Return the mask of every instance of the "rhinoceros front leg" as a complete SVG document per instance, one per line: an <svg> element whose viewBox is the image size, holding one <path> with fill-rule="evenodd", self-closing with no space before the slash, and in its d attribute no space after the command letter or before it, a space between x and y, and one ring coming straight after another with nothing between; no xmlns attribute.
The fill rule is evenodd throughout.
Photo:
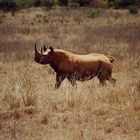
<svg viewBox="0 0 140 140"><path fill-rule="evenodd" d="M72 86L77 86L76 79L76 75L74 74L68 74L70 75L66 75L67 80L68 79Z"/></svg>
<svg viewBox="0 0 140 140"><path fill-rule="evenodd" d="M112 77L111 76L108 80L112 83L113 86L117 85L116 84L116 79Z"/></svg>
<svg viewBox="0 0 140 140"><path fill-rule="evenodd" d="M55 88L58 89L59 88L62 82L65 78L65 76L63 75L58 74L56 75L56 79Z"/></svg>
<svg viewBox="0 0 140 140"><path fill-rule="evenodd" d="M100 82L101 85L106 85L106 75L105 71L100 71L99 75L98 73L98 78Z"/></svg>
<svg viewBox="0 0 140 140"><path fill-rule="evenodd" d="M72 86L76 86L77 87L76 79L74 78L67 78L71 84Z"/></svg>

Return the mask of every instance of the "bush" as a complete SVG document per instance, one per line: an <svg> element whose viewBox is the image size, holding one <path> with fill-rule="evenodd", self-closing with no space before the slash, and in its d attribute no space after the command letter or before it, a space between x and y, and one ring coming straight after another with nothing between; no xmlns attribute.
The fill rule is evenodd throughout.
<svg viewBox="0 0 140 140"><path fill-rule="evenodd" d="M92 11L94 10L90 11L89 10L88 17L89 18L94 18L98 16L100 14L98 9L96 10Z"/></svg>
<svg viewBox="0 0 140 140"><path fill-rule="evenodd" d="M40 0L35 0L34 5L35 6L40 6Z"/></svg>
<svg viewBox="0 0 140 140"><path fill-rule="evenodd" d="M36 0L15 0L17 8L18 9L28 8L34 5L35 1Z"/></svg>
<svg viewBox="0 0 140 140"><path fill-rule="evenodd" d="M35 0L34 4L35 6L39 6L52 7L52 6L57 4L58 2L58 0Z"/></svg>
<svg viewBox="0 0 140 140"><path fill-rule="evenodd" d="M79 4L77 3L69 3L68 5L68 9L71 10L77 9L79 6Z"/></svg>
<svg viewBox="0 0 140 140"><path fill-rule="evenodd" d="M67 6L68 4L68 0L59 0L59 4L62 6Z"/></svg>
<svg viewBox="0 0 140 140"><path fill-rule="evenodd" d="M138 7L136 5L132 5L128 7L129 12L132 14L137 14L138 12Z"/></svg>
<svg viewBox="0 0 140 140"><path fill-rule="evenodd" d="M0 9L6 11L14 10L18 10L26 8L29 8L33 6L39 6L52 7L52 6L57 4L58 2L58 0L0 0Z"/></svg>
<svg viewBox="0 0 140 140"><path fill-rule="evenodd" d="M80 4L80 6L90 5L88 4L92 1L90 0L76 0L76 2Z"/></svg>
<svg viewBox="0 0 140 140"><path fill-rule="evenodd" d="M108 5L109 7L120 8L126 8L131 5L138 5L136 6L140 5L140 0L108 0Z"/></svg>
<svg viewBox="0 0 140 140"><path fill-rule="evenodd" d="M5 10L3 11L15 10L16 8L16 4L14 0L0 0L0 9Z"/></svg>

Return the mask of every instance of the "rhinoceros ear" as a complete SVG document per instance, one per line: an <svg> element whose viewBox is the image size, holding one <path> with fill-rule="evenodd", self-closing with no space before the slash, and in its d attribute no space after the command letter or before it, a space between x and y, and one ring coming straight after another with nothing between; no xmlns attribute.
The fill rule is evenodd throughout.
<svg viewBox="0 0 140 140"><path fill-rule="evenodd" d="M44 44L44 49L43 47L44 53L47 49L45 45Z"/></svg>
<svg viewBox="0 0 140 140"><path fill-rule="evenodd" d="M52 53L54 50L52 46L49 47L49 48Z"/></svg>

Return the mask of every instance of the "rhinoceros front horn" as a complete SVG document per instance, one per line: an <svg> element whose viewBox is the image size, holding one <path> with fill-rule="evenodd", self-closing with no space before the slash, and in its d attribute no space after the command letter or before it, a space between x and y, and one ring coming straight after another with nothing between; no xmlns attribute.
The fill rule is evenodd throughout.
<svg viewBox="0 0 140 140"><path fill-rule="evenodd" d="M44 53L47 49L45 45L44 46L43 50L44 48Z"/></svg>
<svg viewBox="0 0 140 140"><path fill-rule="evenodd" d="M35 44L35 55L39 55L39 52L37 51L36 42Z"/></svg>

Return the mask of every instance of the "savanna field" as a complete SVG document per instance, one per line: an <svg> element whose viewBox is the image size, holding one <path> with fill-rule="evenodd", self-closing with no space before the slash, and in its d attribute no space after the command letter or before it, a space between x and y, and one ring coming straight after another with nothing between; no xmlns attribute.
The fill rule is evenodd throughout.
<svg viewBox="0 0 140 140"><path fill-rule="evenodd" d="M74 10L63 7L56 7L50 10L47 10L43 8L33 8L19 11L14 14L9 13L0 12L0 140L55 140L138 140L140 137L140 14L131 15L127 10L98 9L95 10L91 8L79 8ZM113 63L113 77L117 80L117 84L114 88L108 81L106 86L101 86L97 78L84 82L77 82L77 87L73 87L66 79L58 90L54 89L55 79L55 73L49 65L39 65L34 60L34 46L37 42L38 51L44 45L66 50L77 54L102 53L114 57L115 61Z"/></svg>

